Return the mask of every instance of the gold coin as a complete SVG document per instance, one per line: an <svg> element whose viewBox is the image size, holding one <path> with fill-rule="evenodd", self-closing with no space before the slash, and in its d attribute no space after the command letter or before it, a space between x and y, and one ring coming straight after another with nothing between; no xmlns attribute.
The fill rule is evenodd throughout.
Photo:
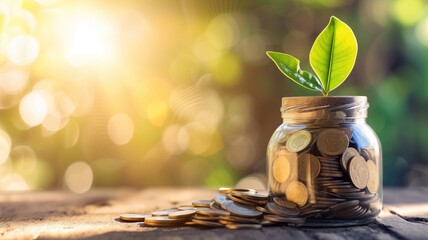
<svg viewBox="0 0 428 240"><path fill-rule="evenodd" d="M253 189L239 188L220 187L219 189L219 193L223 194L227 194L232 192L232 191L249 192L256 193L257 191Z"/></svg>
<svg viewBox="0 0 428 240"><path fill-rule="evenodd" d="M204 207L209 208L210 206L211 200L196 200L192 202L192 205L196 207Z"/></svg>
<svg viewBox="0 0 428 240"><path fill-rule="evenodd" d="M352 129L348 128L342 128L342 130L347 136L349 140L352 138L353 132L352 134Z"/></svg>
<svg viewBox="0 0 428 240"><path fill-rule="evenodd" d="M369 178L369 170L366 162L364 158L360 156L355 156L357 157L352 158L351 162L350 162L348 170L349 170L349 174L353 184L358 188L360 189L364 189L367 185Z"/></svg>
<svg viewBox="0 0 428 240"><path fill-rule="evenodd" d="M258 200L263 201L268 200L268 195L259 193L244 192L234 191L230 194L236 197L240 197L240 198L249 200L253 200L257 201Z"/></svg>
<svg viewBox="0 0 428 240"><path fill-rule="evenodd" d="M305 130L301 130L292 134L288 139L286 143L286 147L288 151L293 152L299 152L307 148L310 143L312 139L311 133L309 131Z"/></svg>
<svg viewBox="0 0 428 240"><path fill-rule="evenodd" d="M300 206L304 206L306 203L308 199L308 191L304 184L298 181L294 181L290 183L286 189L286 196L287 200L288 200L295 203Z"/></svg>
<svg viewBox="0 0 428 240"><path fill-rule="evenodd" d="M340 165L341 163L342 168L346 171L348 171L349 162L351 161L353 157L358 156L360 156L359 155L358 151L354 148L348 147L344 152L341 158Z"/></svg>
<svg viewBox="0 0 428 240"><path fill-rule="evenodd" d="M347 136L344 132L339 129L329 128L331 129L326 129L320 132L317 141L317 147L320 152L325 155L330 156L334 156L342 154L345 151L349 144L349 140Z"/></svg>
<svg viewBox="0 0 428 240"><path fill-rule="evenodd" d="M204 209L197 210L197 212L199 215L212 216L226 216L230 215L230 213L224 210L208 209L204 208Z"/></svg>
<svg viewBox="0 0 428 240"><path fill-rule="evenodd" d="M197 214L193 216L193 219L208 221L219 221L221 218L218 216L206 216Z"/></svg>
<svg viewBox="0 0 428 240"><path fill-rule="evenodd" d="M152 211L152 216L168 216L170 213L178 211L177 209L163 209L165 210L161 210L153 212Z"/></svg>
<svg viewBox="0 0 428 240"><path fill-rule="evenodd" d="M306 154L301 154L298 159L298 169L299 179L304 181L308 181L308 179L313 179L317 177L319 175L321 167L318 158L311 154L305 153Z"/></svg>
<svg viewBox="0 0 428 240"><path fill-rule="evenodd" d="M367 161L367 165L369 173L369 179L367 185L367 189L372 193L376 193L378 189L379 185L378 169L377 168L374 162L375 161L369 160Z"/></svg>
<svg viewBox="0 0 428 240"><path fill-rule="evenodd" d="M186 206L181 206L177 207L177 210L181 211L188 210L196 210L197 208L193 206L189 205L184 205Z"/></svg>
<svg viewBox="0 0 428 240"><path fill-rule="evenodd" d="M174 212L169 214L168 217L171 218L176 219L189 218L196 214L196 210L182 210L184 211L180 211Z"/></svg>
<svg viewBox="0 0 428 240"><path fill-rule="evenodd" d="M166 216L159 216L155 217L146 217L144 223L144 225L149 226L163 227L174 226L180 225L187 221L187 219L172 219Z"/></svg>
<svg viewBox="0 0 428 240"><path fill-rule="evenodd" d="M120 220L130 222L142 222L144 221L146 217L150 216L151 215L143 214L121 214L120 216Z"/></svg>
<svg viewBox="0 0 428 240"><path fill-rule="evenodd" d="M300 214L300 210L297 208L286 208L279 205L273 202L268 202L265 207L267 210L275 214L276 215L287 217L292 216L296 216Z"/></svg>
<svg viewBox="0 0 428 240"><path fill-rule="evenodd" d="M292 208L290 209L297 208L297 205L293 202L287 201L286 199L279 197L274 197L273 200L275 203L283 207L288 208Z"/></svg>
<svg viewBox="0 0 428 240"><path fill-rule="evenodd" d="M290 163L288 159L284 155L280 155L274 160L272 168L272 172L274 179L278 182L284 182L289 178L290 172Z"/></svg>
<svg viewBox="0 0 428 240"><path fill-rule="evenodd" d="M220 219L225 221L237 223L251 223L256 224L260 223L259 220L255 219L239 217L235 216L220 216Z"/></svg>
<svg viewBox="0 0 428 240"><path fill-rule="evenodd" d="M232 201L247 205L252 206L257 206L258 204L258 203L251 201L246 200L241 198L236 197L231 194L229 194L227 195L229 199L234 200Z"/></svg>

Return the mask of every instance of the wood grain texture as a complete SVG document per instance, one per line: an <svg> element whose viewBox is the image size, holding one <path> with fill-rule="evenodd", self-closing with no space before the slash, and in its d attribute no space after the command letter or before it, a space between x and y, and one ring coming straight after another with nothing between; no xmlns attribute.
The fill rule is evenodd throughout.
<svg viewBox="0 0 428 240"><path fill-rule="evenodd" d="M157 210L187 204L196 199L210 199L216 191L204 189L157 188L144 190L128 189L95 190L83 195L78 195L67 192L5 192L0 194L0 239L138 239L303 239L407 239L428 239L428 189L424 188L412 189L384 189L384 210L376 222L363 226L336 228L314 228L302 227L298 228L285 226L267 227L257 230L200 229L191 227L169 228L155 228L145 227L140 223L126 223L118 220L118 216L123 213L147 213Z"/></svg>

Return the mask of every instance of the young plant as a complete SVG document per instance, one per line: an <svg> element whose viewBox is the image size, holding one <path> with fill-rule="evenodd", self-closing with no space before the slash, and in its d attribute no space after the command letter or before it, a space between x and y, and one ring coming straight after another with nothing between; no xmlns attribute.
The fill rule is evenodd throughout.
<svg viewBox="0 0 428 240"><path fill-rule="evenodd" d="M311 66L317 75L300 69L300 61L296 58L288 54L278 52L268 51L265 53L272 59L283 74L298 84L310 90L321 91L324 96L328 96L329 92L337 88L340 84L344 82L352 70L354 66L357 54L357 41L353 32L350 27L336 17L332 16L327 26L317 37L310 51L309 59Z"/></svg>

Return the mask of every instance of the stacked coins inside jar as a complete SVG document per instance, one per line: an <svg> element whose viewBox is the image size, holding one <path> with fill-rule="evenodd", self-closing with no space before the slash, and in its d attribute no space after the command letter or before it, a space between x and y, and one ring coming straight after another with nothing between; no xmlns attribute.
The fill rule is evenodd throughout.
<svg viewBox="0 0 428 240"><path fill-rule="evenodd" d="M295 97L291 98L283 98L283 103L281 108L283 123L274 133L269 143L267 152L268 156L267 166L269 179L269 201L291 214L284 217L297 217L306 218L306 226L339 226L365 224L373 221L380 212L382 207L382 160L380 143L375 133L366 123L368 105L366 97Z"/></svg>

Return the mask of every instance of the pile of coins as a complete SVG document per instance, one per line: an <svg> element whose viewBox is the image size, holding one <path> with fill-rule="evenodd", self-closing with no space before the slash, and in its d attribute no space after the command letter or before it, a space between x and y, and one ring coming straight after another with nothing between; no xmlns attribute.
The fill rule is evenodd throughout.
<svg viewBox="0 0 428 240"><path fill-rule="evenodd" d="M381 197L378 192L380 183L379 174L380 153L375 151L376 147L371 145L369 140L363 137L357 128L337 127L339 128L319 128L288 131L283 133L280 141L275 142L275 146L268 150L268 162L269 190L268 194L262 194L250 189L219 188L219 193L209 200L196 200L190 205L153 212L147 215L141 214L124 214L119 217L124 221L135 221L144 222L144 226L155 227L197 226L202 227L216 228L224 227L230 229L259 228L266 226L282 224L293 226L309 225L334 221L372 220L381 212Z"/></svg>
<svg viewBox="0 0 428 240"><path fill-rule="evenodd" d="M286 200L297 205L300 212L295 216L304 217L308 220L341 219L368 219L376 217L380 213L381 202L378 192L379 186L379 173L378 168L379 156L357 129L344 128L325 128L307 129L284 133L281 139L269 153L269 194L276 203Z"/></svg>
<svg viewBox="0 0 428 240"><path fill-rule="evenodd" d="M305 223L305 217L297 217L300 212L297 205L282 198L275 197L269 200L268 195L259 193L252 189L220 188L218 193L210 200L194 200L191 205L182 206L175 208L157 211L150 214L124 214L120 215L120 220L128 222L144 222L144 226L153 227L167 227L194 226L212 228L245 229L251 228L256 229L266 226L281 224L285 224L293 226L299 226Z"/></svg>

